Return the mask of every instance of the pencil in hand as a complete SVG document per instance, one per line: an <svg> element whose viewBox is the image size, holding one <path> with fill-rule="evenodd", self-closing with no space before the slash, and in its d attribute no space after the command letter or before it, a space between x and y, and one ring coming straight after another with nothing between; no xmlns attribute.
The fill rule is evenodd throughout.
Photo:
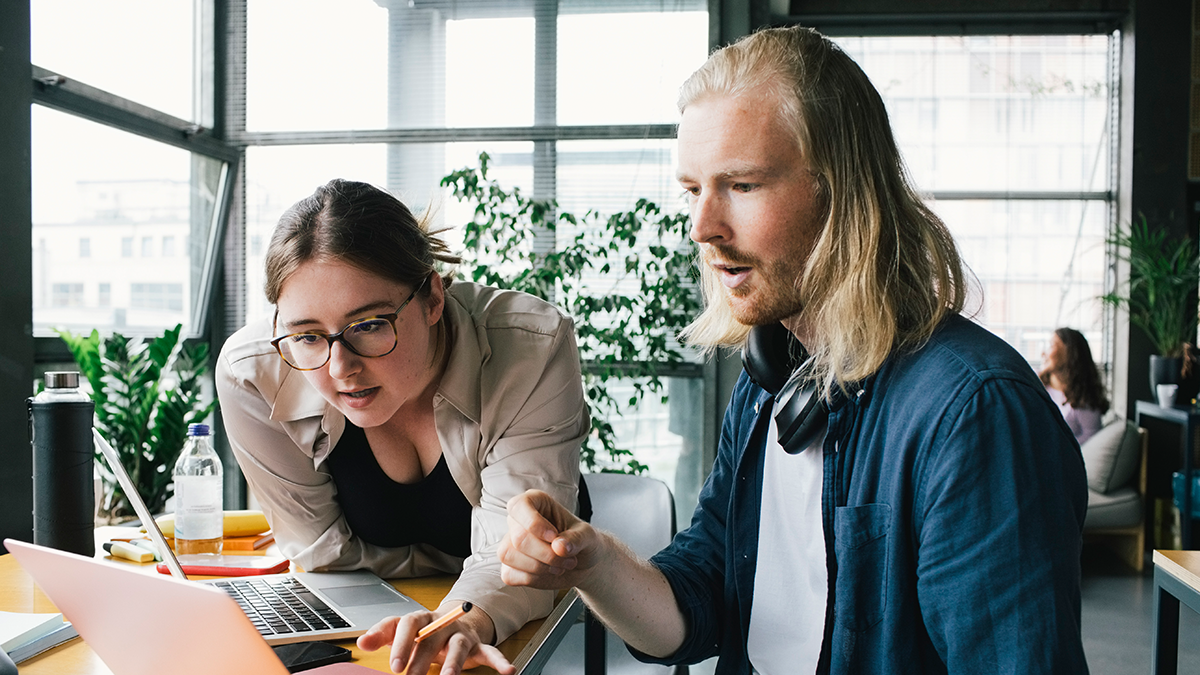
<svg viewBox="0 0 1200 675"><path fill-rule="evenodd" d="M458 620L462 616L471 610L473 606L471 602L463 602L461 606L446 614L420 630L415 638L414 643L420 643L427 637L435 633Z"/></svg>

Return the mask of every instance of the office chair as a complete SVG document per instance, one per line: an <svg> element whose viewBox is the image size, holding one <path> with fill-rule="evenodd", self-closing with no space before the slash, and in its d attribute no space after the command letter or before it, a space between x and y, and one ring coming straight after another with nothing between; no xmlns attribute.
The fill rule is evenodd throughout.
<svg viewBox="0 0 1200 675"><path fill-rule="evenodd" d="M585 475L593 507L592 523L595 527L615 534L641 557L648 558L669 544L676 530L674 500L667 485L656 479L635 475L602 473ZM607 672L616 675L686 675L687 668L642 663L633 658L622 641L603 627L589 612L585 612L585 622L574 625L542 670L544 675L600 675Z"/></svg>

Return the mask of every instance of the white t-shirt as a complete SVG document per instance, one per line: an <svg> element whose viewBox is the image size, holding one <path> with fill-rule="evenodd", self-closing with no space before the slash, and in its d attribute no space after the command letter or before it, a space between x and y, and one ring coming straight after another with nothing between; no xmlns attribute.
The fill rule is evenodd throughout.
<svg viewBox="0 0 1200 675"><path fill-rule="evenodd" d="M761 675L777 675L815 672L823 640L828 582L822 514L823 446L825 430L803 451L795 455L788 455L779 444L774 414L779 409L777 405L769 425L766 439L757 559L751 615L747 641L747 651L753 670Z"/></svg>

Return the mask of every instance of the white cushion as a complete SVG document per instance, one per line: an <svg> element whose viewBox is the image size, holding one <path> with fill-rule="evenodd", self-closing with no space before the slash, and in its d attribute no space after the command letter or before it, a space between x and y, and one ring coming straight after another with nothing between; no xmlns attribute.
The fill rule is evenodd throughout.
<svg viewBox="0 0 1200 675"><path fill-rule="evenodd" d="M1084 443L1081 448L1086 470L1089 488L1097 493L1106 494L1128 485L1134 478L1137 471L1140 451L1140 442L1137 425L1122 419L1118 419L1104 427Z"/></svg>

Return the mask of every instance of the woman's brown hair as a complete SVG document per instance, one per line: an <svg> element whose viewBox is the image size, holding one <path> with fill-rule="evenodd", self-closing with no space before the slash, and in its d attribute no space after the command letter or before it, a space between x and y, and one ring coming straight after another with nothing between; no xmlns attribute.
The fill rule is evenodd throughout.
<svg viewBox="0 0 1200 675"><path fill-rule="evenodd" d="M1099 371L1094 361L1089 344L1080 331L1064 327L1056 330L1054 334L1063 345L1063 357L1056 362L1052 370L1041 371L1040 376L1043 384L1050 385L1050 375L1055 375L1063 385L1063 392L1067 402L1074 408L1097 410L1102 414L1108 411L1110 406Z"/></svg>
<svg viewBox="0 0 1200 675"><path fill-rule="evenodd" d="M311 196L296 203L282 215L273 233L265 261L266 271L265 292L269 302L276 305L283 285L301 264L311 260L339 260L362 270L410 287L417 287L435 270L437 263L452 265L462 262L430 228L427 210L424 218L417 218L406 205L390 193L367 183L335 179L318 188ZM420 294L427 298L431 289L426 284ZM450 283L450 275L444 275L446 285Z"/></svg>

